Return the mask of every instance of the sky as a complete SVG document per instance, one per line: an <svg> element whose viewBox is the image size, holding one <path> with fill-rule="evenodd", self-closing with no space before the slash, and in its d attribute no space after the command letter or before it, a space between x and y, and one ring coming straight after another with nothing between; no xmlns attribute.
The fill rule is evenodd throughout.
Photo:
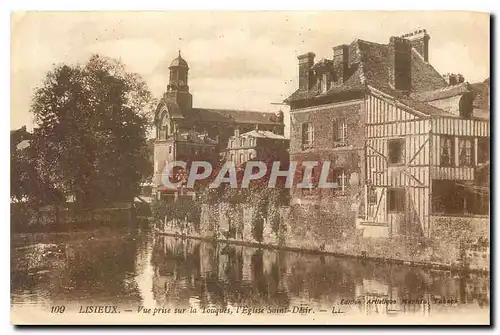
<svg viewBox="0 0 500 335"><path fill-rule="evenodd" d="M332 47L341 44L348 44L357 38L387 44L391 36L397 36L419 29L426 29L430 37L429 60L440 73L462 73L468 82L484 81L490 73L489 14L466 12L363 12L359 11L315 12L294 11L290 12L41 12L15 13L11 18L11 130L25 125L32 130L33 122L29 110L34 90L40 86L46 73L59 64L85 63L93 53L120 59L130 72L137 72L144 78L155 97L159 98L166 89L168 81L168 66L181 49L182 56L189 64L189 84L194 107L229 108L265 111L277 111L280 107L287 113L287 107L271 104L282 101L298 87L298 55L312 51L317 59L333 57Z"/></svg>

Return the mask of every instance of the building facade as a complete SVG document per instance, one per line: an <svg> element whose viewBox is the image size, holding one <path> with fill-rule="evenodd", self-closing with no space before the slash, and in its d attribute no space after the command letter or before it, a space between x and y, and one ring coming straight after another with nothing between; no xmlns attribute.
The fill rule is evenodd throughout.
<svg viewBox="0 0 500 335"><path fill-rule="evenodd" d="M236 130L234 135L229 138L228 145L223 154L226 161L231 161L237 166L243 164L249 160L270 161L279 161L285 164L288 162L289 154L289 139L288 139L282 135L279 135L269 131L265 131L257 129L241 134Z"/></svg>
<svg viewBox="0 0 500 335"><path fill-rule="evenodd" d="M319 189L312 193L297 189L292 192L292 202L300 204L320 202L347 213L353 224L367 236L390 236L397 235L430 236L430 216L443 212L458 215L479 213L482 200L478 200L462 189L476 187L479 167L489 163L489 119L473 103L479 92L460 75L441 76L429 62L429 35L424 29L397 37L391 37L387 45L357 39L349 45L340 45L333 48L333 58L315 62L313 52L299 56L299 88L285 101L291 106L291 131L290 154L292 160L330 160L331 178L339 183L340 190ZM445 194L454 194L453 200L446 199ZM451 208L460 202L460 208Z"/></svg>
<svg viewBox="0 0 500 335"><path fill-rule="evenodd" d="M178 57L173 60L169 67L170 72L169 83L165 92L158 105L155 116L156 137L154 147L154 183L156 190L161 193L163 188L161 177L167 161L191 159L201 155L211 160L220 158L220 150L227 148L229 138L233 135L236 130L242 133L252 131L258 126L261 130L283 135L284 129L283 114L242 110L215 109L197 108L193 107L193 97L189 90L188 81L189 66L179 53Z"/></svg>

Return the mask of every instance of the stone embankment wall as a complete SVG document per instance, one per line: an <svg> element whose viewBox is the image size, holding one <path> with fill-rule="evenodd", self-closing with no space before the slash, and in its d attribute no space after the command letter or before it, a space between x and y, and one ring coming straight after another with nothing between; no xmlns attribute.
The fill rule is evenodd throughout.
<svg viewBox="0 0 500 335"><path fill-rule="evenodd" d="M489 218L433 217L431 221L433 238L421 238L401 236L386 237L363 237L361 232L355 228L355 212L329 210L327 206L309 205L262 209L248 203L240 204L219 203L214 205L202 205L199 229L195 229L187 223L179 224L165 222L164 231L204 238L259 244L267 246L302 250L316 252L323 252L367 259L373 259L439 267L461 269L466 268L489 271Z"/></svg>

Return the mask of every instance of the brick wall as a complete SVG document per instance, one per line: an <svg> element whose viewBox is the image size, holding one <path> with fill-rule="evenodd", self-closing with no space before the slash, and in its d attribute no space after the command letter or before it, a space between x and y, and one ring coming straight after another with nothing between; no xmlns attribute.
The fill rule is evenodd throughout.
<svg viewBox="0 0 500 335"><path fill-rule="evenodd" d="M354 220L355 216L351 214L353 205L358 207L360 206L362 187L365 175L364 164L364 115L363 100L353 101L353 102L337 104L327 108L321 106L305 111L296 112L291 114L291 136L290 146L291 160L300 161L313 160L331 161L330 169L343 168L351 183L345 193L339 197L337 190L327 189L317 189L310 192L305 192L301 189L292 188L292 204L318 203L324 202L331 208L341 212L350 220ZM340 119L344 119L347 127L347 145L343 147L335 147L334 140L334 123ZM302 126L304 122L312 123L314 131L314 140L310 148L302 151Z"/></svg>

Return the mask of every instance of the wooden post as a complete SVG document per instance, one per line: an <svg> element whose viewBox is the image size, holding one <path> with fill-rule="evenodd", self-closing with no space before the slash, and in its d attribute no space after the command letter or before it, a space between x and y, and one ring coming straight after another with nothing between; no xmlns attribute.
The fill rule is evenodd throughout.
<svg viewBox="0 0 500 335"><path fill-rule="evenodd" d="M365 183L365 192L364 196L365 208L365 220L368 220L368 207L369 209L368 202L368 186L366 182Z"/></svg>

